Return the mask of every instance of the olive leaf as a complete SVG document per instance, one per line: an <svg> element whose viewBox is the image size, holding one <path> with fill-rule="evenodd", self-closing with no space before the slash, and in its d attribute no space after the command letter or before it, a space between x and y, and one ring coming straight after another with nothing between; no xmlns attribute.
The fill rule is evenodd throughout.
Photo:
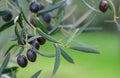
<svg viewBox="0 0 120 78"><path fill-rule="evenodd" d="M48 33L51 34L55 32L57 32L55 31L59 28L58 27L60 24L62 20L65 13L65 6L63 9L59 14L56 22L53 29Z"/></svg>
<svg viewBox="0 0 120 78"><path fill-rule="evenodd" d="M5 68L6 68L10 58L10 53L8 53L5 58L4 61L1 66L0 71L0 75L1 75Z"/></svg>
<svg viewBox="0 0 120 78"><path fill-rule="evenodd" d="M72 58L62 49L60 47L61 53L61 54L64 58L65 59L69 62L73 64L74 64L74 62Z"/></svg>
<svg viewBox="0 0 120 78"><path fill-rule="evenodd" d="M41 36L50 41L55 43L59 43L59 42L49 35L48 35L40 30L37 29L37 31Z"/></svg>
<svg viewBox="0 0 120 78"><path fill-rule="evenodd" d="M35 24L35 26L36 26L44 32L47 33L47 28L38 20L37 19L33 19L33 20Z"/></svg>
<svg viewBox="0 0 120 78"><path fill-rule="evenodd" d="M53 54L47 54L43 52L41 52L33 47L32 47L34 51L35 49L35 52L42 56L50 58L52 58L56 56Z"/></svg>
<svg viewBox="0 0 120 78"><path fill-rule="evenodd" d="M23 25L22 19L23 21L22 16L22 11L19 15L17 22L18 22L21 28L25 27Z"/></svg>
<svg viewBox="0 0 120 78"><path fill-rule="evenodd" d="M15 28L15 33L18 39L21 39L21 37L18 30L17 25L16 23Z"/></svg>
<svg viewBox="0 0 120 78"><path fill-rule="evenodd" d="M17 70L19 68L15 66L13 67L7 68L3 70L2 74L9 73L10 73Z"/></svg>
<svg viewBox="0 0 120 78"><path fill-rule="evenodd" d="M1 26L0 27L0 32L1 32L10 27L14 25L14 20L10 21L6 23Z"/></svg>
<svg viewBox="0 0 120 78"><path fill-rule="evenodd" d="M22 55L23 50L24 52L25 47L21 47L17 55L16 56L20 55L21 53Z"/></svg>
<svg viewBox="0 0 120 78"><path fill-rule="evenodd" d="M60 65L60 61L61 57L60 59L61 52L60 48L56 45L54 45L56 49L56 55L54 67L52 74L52 77L55 75Z"/></svg>
<svg viewBox="0 0 120 78"><path fill-rule="evenodd" d="M11 50L16 46L18 45L16 44L14 44L10 46L6 52L5 55L7 55L10 51Z"/></svg>
<svg viewBox="0 0 120 78"><path fill-rule="evenodd" d="M2 16L8 13L4 10L5 11L0 11L0 16Z"/></svg>
<svg viewBox="0 0 120 78"><path fill-rule="evenodd" d="M99 51L89 47L83 46L71 46L68 48L75 50L88 53L92 53L99 54L100 52Z"/></svg>
<svg viewBox="0 0 120 78"><path fill-rule="evenodd" d="M41 70L37 71L31 78L38 78L39 74L43 71Z"/></svg>
<svg viewBox="0 0 120 78"><path fill-rule="evenodd" d="M60 1L62 2L59 2L46 8L38 12L37 16L38 14L38 16L42 14L47 13L52 11L65 5L65 1Z"/></svg>
<svg viewBox="0 0 120 78"><path fill-rule="evenodd" d="M30 37L27 41L28 43L42 36L32 36L34 37Z"/></svg>
<svg viewBox="0 0 120 78"><path fill-rule="evenodd" d="M101 13L101 12L93 7L84 0L81 0L86 6L96 12Z"/></svg>

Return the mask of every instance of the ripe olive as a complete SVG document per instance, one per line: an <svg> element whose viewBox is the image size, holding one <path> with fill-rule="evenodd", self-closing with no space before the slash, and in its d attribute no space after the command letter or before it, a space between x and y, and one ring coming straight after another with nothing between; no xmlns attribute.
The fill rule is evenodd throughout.
<svg viewBox="0 0 120 78"><path fill-rule="evenodd" d="M99 7L100 11L105 12L107 11L108 7L108 1L106 0L101 0L100 5L99 3Z"/></svg>
<svg viewBox="0 0 120 78"><path fill-rule="evenodd" d="M32 18L30 21L30 23L35 27L37 27L34 22Z"/></svg>
<svg viewBox="0 0 120 78"><path fill-rule="evenodd" d="M30 43L34 48L38 50L40 47L40 45L38 41L36 40L35 40Z"/></svg>
<svg viewBox="0 0 120 78"><path fill-rule="evenodd" d="M8 9L6 9L5 12L6 12L5 15L2 16L2 19L6 22L10 21L11 20L13 16L11 11Z"/></svg>
<svg viewBox="0 0 120 78"><path fill-rule="evenodd" d="M30 62L35 62L37 57L37 55L34 50L30 49L27 51L27 57Z"/></svg>
<svg viewBox="0 0 120 78"><path fill-rule="evenodd" d="M49 31L51 31L52 30L54 26L51 24L47 27L48 32Z"/></svg>
<svg viewBox="0 0 120 78"><path fill-rule="evenodd" d="M43 16L43 20L48 23L50 23L52 16L50 13L45 13Z"/></svg>
<svg viewBox="0 0 120 78"><path fill-rule="evenodd" d="M35 1L31 3L29 7L30 11L36 13L39 11L40 7L40 6L39 2Z"/></svg>
<svg viewBox="0 0 120 78"><path fill-rule="evenodd" d="M37 38L37 40L41 46L42 45L45 44L46 41L47 40L42 37L38 37L40 38Z"/></svg>
<svg viewBox="0 0 120 78"><path fill-rule="evenodd" d="M23 55L19 55L17 58L17 62L19 66L23 67L23 68L27 66L28 62L26 57Z"/></svg>
<svg viewBox="0 0 120 78"><path fill-rule="evenodd" d="M45 7L43 3L39 3L39 10L43 10Z"/></svg>

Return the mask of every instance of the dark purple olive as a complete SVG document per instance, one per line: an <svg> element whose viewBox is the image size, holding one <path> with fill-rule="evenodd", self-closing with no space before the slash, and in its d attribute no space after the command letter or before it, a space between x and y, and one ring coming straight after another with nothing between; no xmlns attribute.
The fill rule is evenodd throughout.
<svg viewBox="0 0 120 78"><path fill-rule="evenodd" d="M50 13L45 13L43 16L43 20L48 23L50 23L52 16Z"/></svg>
<svg viewBox="0 0 120 78"><path fill-rule="evenodd" d="M25 40L23 40L19 39L18 42L19 45L25 45L26 44Z"/></svg>
<svg viewBox="0 0 120 78"><path fill-rule="evenodd" d="M6 9L5 12L6 12L5 15L2 16L2 19L6 22L10 21L11 20L13 16L10 10L8 9Z"/></svg>
<svg viewBox="0 0 120 78"><path fill-rule="evenodd" d="M40 6L39 2L35 1L31 3L29 7L30 11L36 13L39 11L40 7Z"/></svg>
<svg viewBox="0 0 120 78"><path fill-rule="evenodd" d="M37 57L37 55L34 50L30 49L27 51L27 57L30 62L35 62Z"/></svg>
<svg viewBox="0 0 120 78"><path fill-rule="evenodd" d="M51 24L47 27L48 32L49 31L51 31L52 30L54 26Z"/></svg>
<svg viewBox="0 0 120 78"><path fill-rule="evenodd" d="M30 21L30 23L35 27L37 27L34 22L32 18Z"/></svg>
<svg viewBox="0 0 120 78"><path fill-rule="evenodd" d="M39 3L39 10L43 10L45 7L43 3Z"/></svg>
<svg viewBox="0 0 120 78"><path fill-rule="evenodd" d="M23 67L23 68L27 66L28 62L26 57L23 55L19 55L17 58L17 62L19 66Z"/></svg>
<svg viewBox="0 0 120 78"><path fill-rule="evenodd" d="M37 40L41 46L42 45L45 44L46 41L47 40L42 37L38 37L40 38L37 38Z"/></svg>
<svg viewBox="0 0 120 78"><path fill-rule="evenodd" d="M35 49L39 50L40 46L39 42L36 40L35 40L30 43Z"/></svg>
<svg viewBox="0 0 120 78"><path fill-rule="evenodd" d="M100 11L105 12L107 11L108 7L108 1L106 0L101 0L100 5L99 3L99 7Z"/></svg>

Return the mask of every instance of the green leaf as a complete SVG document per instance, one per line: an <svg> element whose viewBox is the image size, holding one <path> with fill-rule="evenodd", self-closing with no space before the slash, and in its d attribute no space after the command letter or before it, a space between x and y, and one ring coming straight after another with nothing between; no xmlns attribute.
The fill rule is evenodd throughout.
<svg viewBox="0 0 120 78"><path fill-rule="evenodd" d="M37 71L31 78L38 78L39 74L43 71L41 70Z"/></svg>
<svg viewBox="0 0 120 78"><path fill-rule="evenodd" d="M10 53L8 53L5 58L3 63L2 64L1 68L0 69L0 75L1 75L5 68L6 68L10 58Z"/></svg>
<svg viewBox="0 0 120 78"><path fill-rule="evenodd" d="M18 30L17 25L16 23L15 28L15 33L18 39L21 39L21 37Z"/></svg>
<svg viewBox="0 0 120 78"><path fill-rule="evenodd" d="M58 28L58 27L60 24L62 20L65 13L65 6L63 9L59 14L56 22L53 29L48 33L51 34L55 32Z"/></svg>
<svg viewBox="0 0 120 78"><path fill-rule="evenodd" d="M67 42L66 45L66 46L70 44L72 42L76 35L79 30L80 29L76 29L72 32L74 33L71 33L70 37L69 37Z"/></svg>
<svg viewBox="0 0 120 78"><path fill-rule="evenodd" d="M10 72L15 71L19 68L15 66L16 67L12 67L4 69L5 70L1 73L3 74L8 73L12 73Z"/></svg>
<svg viewBox="0 0 120 78"><path fill-rule="evenodd" d="M10 51L11 50L16 46L17 46L17 44L13 44L13 46L12 44L6 52L5 55L7 55Z"/></svg>
<svg viewBox="0 0 120 78"><path fill-rule="evenodd" d="M52 77L55 75L60 65L60 58L61 52L60 48L56 45L55 44L56 51L56 55L54 67L52 74Z"/></svg>
<svg viewBox="0 0 120 78"><path fill-rule="evenodd" d="M61 29L59 26L56 30L51 33L48 34L53 35L60 31Z"/></svg>
<svg viewBox="0 0 120 78"><path fill-rule="evenodd" d="M84 0L81 1L89 8L96 12L101 13L101 12L93 7Z"/></svg>
<svg viewBox="0 0 120 78"><path fill-rule="evenodd" d="M19 15L19 17L17 21L19 24L21 28L25 27L23 25L22 19L23 21L22 16L22 11Z"/></svg>
<svg viewBox="0 0 120 78"><path fill-rule="evenodd" d="M74 64L74 62L72 58L62 49L60 49L61 51L61 55L69 62L73 64Z"/></svg>
<svg viewBox="0 0 120 78"><path fill-rule="evenodd" d="M25 48L23 47L21 47L17 55L16 56L20 55L21 53L22 55L22 51L23 52Z"/></svg>
<svg viewBox="0 0 120 78"><path fill-rule="evenodd" d="M0 27L0 32L1 32L10 27L13 25L14 25L14 20L11 21L6 23L1 26Z"/></svg>
<svg viewBox="0 0 120 78"><path fill-rule="evenodd" d="M40 30L37 29L37 31L41 36L50 41L56 43L60 43L58 41L53 38L49 35L48 35Z"/></svg>
<svg viewBox="0 0 120 78"><path fill-rule="evenodd" d="M26 23L32 27L30 23L29 24L28 20L25 15L23 11L22 12L22 8L21 7L21 12L24 19Z"/></svg>
<svg viewBox="0 0 120 78"><path fill-rule="evenodd" d="M27 41L28 43L42 36L32 36L34 37L30 37Z"/></svg>
<svg viewBox="0 0 120 78"><path fill-rule="evenodd" d="M0 16L2 16L8 13L4 10L5 11L0 11Z"/></svg>
<svg viewBox="0 0 120 78"><path fill-rule="evenodd" d="M46 8L38 12L37 16L38 14L38 16L42 14L47 13L52 11L65 5L66 2L64 1L60 1L62 2L59 2Z"/></svg>
<svg viewBox="0 0 120 78"><path fill-rule="evenodd" d="M100 52L99 51L89 47L81 46L71 46L68 48L75 50L88 53L92 53L99 54Z"/></svg>
<svg viewBox="0 0 120 78"><path fill-rule="evenodd" d="M53 54L47 54L43 52L41 52L33 47L33 48L35 51L37 53L42 56L50 58L52 58L56 56Z"/></svg>
<svg viewBox="0 0 120 78"><path fill-rule="evenodd" d="M36 26L44 32L47 33L47 28L37 19L33 19L33 20L35 24L35 26Z"/></svg>

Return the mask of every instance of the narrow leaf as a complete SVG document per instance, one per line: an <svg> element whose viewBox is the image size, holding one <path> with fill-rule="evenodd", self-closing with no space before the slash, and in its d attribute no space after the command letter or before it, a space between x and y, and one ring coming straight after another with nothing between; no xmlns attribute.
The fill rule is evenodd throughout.
<svg viewBox="0 0 120 78"><path fill-rule="evenodd" d="M10 53L8 53L5 58L3 63L2 64L0 71L0 76L1 74L7 66L8 63L10 58Z"/></svg>
<svg viewBox="0 0 120 78"><path fill-rule="evenodd" d="M74 64L74 62L72 58L62 49L60 49L61 51L61 55L69 62L73 64Z"/></svg>
<svg viewBox="0 0 120 78"><path fill-rule="evenodd" d="M65 6L64 8L58 16L58 17L53 29L51 30L49 34L51 34L55 32L58 28L58 27L60 24L62 20L65 13Z"/></svg>
<svg viewBox="0 0 120 78"><path fill-rule="evenodd" d="M2 16L8 13L4 10L5 11L0 11L0 16Z"/></svg>
<svg viewBox="0 0 120 78"><path fill-rule="evenodd" d="M65 1L60 1L62 2L59 2L53 5L49 6L49 7L42 10L38 12L37 16L38 14L38 16L45 13L50 12L52 11L65 5Z"/></svg>
<svg viewBox="0 0 120 78"><path fill-rule="evenodd" d="M11 21L6 23L1 26L0 27L0 32L1 32L10 27L13 25L14 25L14 20Z"/></svg>
<svg viewBox="0 0 120 78"><path fill-rule="evenodd" d="M90 5L84 0L81 1L89 8L96 12L101 13L101 12Z"/></svg>
<svg viewBox="0 0 120 78"><path fill-rule="evenodd" d="M16 56L20 55L21 53L22 55L22 51L23 52L25 48L23 47L21 47L17 55Z"/></svg>
<svg viewBox="0 0 120 78"><path fill-rule="evenodd" d="M40 55L45 57L52 58L56 56L53 54L47 54L43 52L41 52L33 47L33 48L35 51L36 52Z"/></svg>
<svg viewBox="0 0 120 78"><path fill-rule="evenodd" d="M28 42L30 42L42 36L32 36L34 37L30 37L27 41Z"/></svg>
<svg viewBox="0 0 120 78"><path fill-rule="evenodd" d="M31 78L38 78L39 74L43 71L41 70L37 71Z"/></svg>
<svg viewBox="0 0 120 78"><path fill-rule="evenodd" d="M49 35L48 35L40 30L37 29L37 31L41 36L50 41L56 43L60 43L58 41L53 38Z"/></svg>
<svg viewBox="0 0 120 78"><path fill-rule="evenodd" d="M6 52L5 55L7 55L10 51L11 50L16 46L17 46L17 44L13 44L13 46L12 44Z"/></svg>
<svg viewBox="0 0 120 78"><path fill-rule="evenodd" d="M15 66L16 67L12 67L4 69L5 70L1 73L3 74L8 73L12 73L10 72L15 71L19 68Z"/></svg>
<svg viewBox="0 0 120 78"><path fill-rule="evenodd" d="M89 47L81 46L72 46L68 48L79 51L88 53L92 53L99 54L100 52L99 51Z"/></svg>
<svg viewBox="0 0 120 78"><path fill-rule="evenodd" d="M17 23L15 26L15 33L18 39L21 39L17 26Z"/></svg>
<svg viewBox="0 0 120 78"><path fill-rule="evenodd" d="M32 27L30 23L28 21L23 11L22 12L22 8L21 7L21 12L26 23Z"/></svg>
<svg viewBox="0 0 120 78"><path fill-rule="evenodd" d="M54 67L52 74L52 77L55 75L60 65L60 58L61 52L60 48L56 45L55 44L56 51L56 55Z"/></svg>
<svg viewBox="0 0 120 78"><path fill-rule="evenodd" d="M17 21L19 24L21 28L25 27L23 25L22 19L23 21L22 16L22 11L19 15L19 17Z"/></svg>
<svg viewBox="0 0 120 78"><path fill-rule="evenodd" d="M44 32L47 33L47 28L38 20L37 19L33 19L33 20L35 24L35 26L36 26Z"/></svg>

